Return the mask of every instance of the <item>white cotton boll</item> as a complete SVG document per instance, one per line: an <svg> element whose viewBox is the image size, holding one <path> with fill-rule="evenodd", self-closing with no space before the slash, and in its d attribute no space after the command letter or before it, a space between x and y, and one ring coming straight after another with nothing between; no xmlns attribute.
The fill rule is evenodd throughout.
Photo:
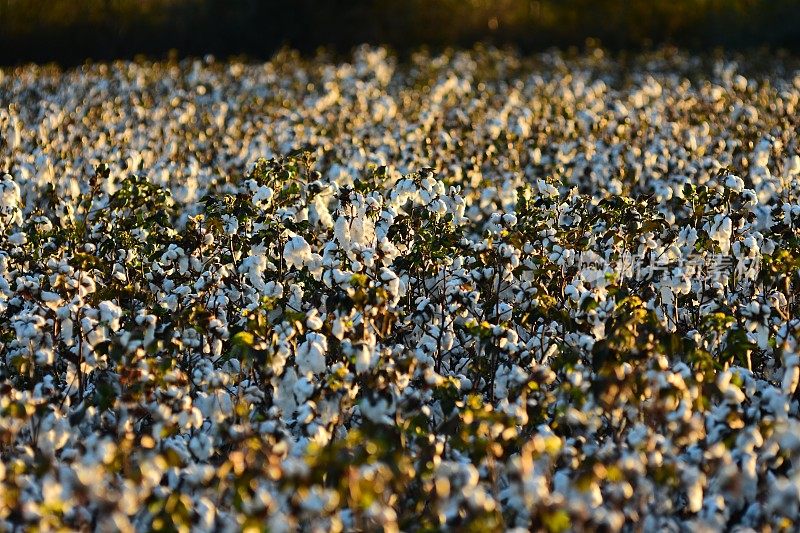
<svg viewBox="0 0 800 533"><path fill-rule="evenodd" d="M339 318L334 319L332 323L331 329L332 335L339 340L343 340L346 328L345 325L345 319L341 317L337 317Z"/></svg>
<svg viewBox="0 0 800 533"><path fill-rule="evenodd" d="M334 282L338 285L342 287L349 287L351 283L352 277L352 273L347 271L343 271L339 269L334 269L332 272Z"/></svg>
<svg viewBox="0 0 800 533"><path fill-rule="evenodd" d="M68 346L74 345L73 332L73 321L69 318L65 318L61 320L61 326L60 337L64 343Z"/></svg>
<svg viewBox="0 0 800 533"><path fill-rule="evenodd" d="M759 314L761 310L761 307L758 301L752 301L746 305L742 310L751 316L755 316Z"/></svg>
<svg viewBox="0 0 800 533"><path fill-rule="evenodd" d="M192 437L188 446L190 451L200 460L203 461L207 460L213 452L213 445L211 440L207 434L203 433L199 433Z"/></svg>
<svg viewBox="0 0 800 533"><path fill-rule="evenodd" d="M321 334L312 332L307 334L306 339L297 349L296 360L299 371L303 374L312 373L322 373L325 369L325 355L327 351L327 340L325 336Z"/></svg>
<svg viewBox="0 0 800 533"><path fill-rule="evenodd" d="M794 354L790 356L785 356L786 362L786 366L783 377L781 387L784 394L790 395L794 393L800 383L800 358Z"/></svg>
<svg viewBox="0 0 800 533"><path fill-rule="evenodd" d="M321 319L317 310L315 309L308 312L306 320L306 325L310 330L317 331L322 328L324 323L322 319Z"/></svg>
<svg viewBox="0 0 800 533"><path fill-rule="evenodd" d="M109 326L112 331L116 331L120 328L120 323L119 321L122 315L122 310L120 307L109 301L104 301L99 304L99 315L100 321L104 322Z"/></svg>
<svg viewBox="0 0 800 533"><path fill-rule="evenodd" d="M570 284L565 287L564 292L565 296L569 297L572 301L577 302L580 298L580 291L574 284Z"/></svg>
<svg viewBox="0 0 800 533"><path fill-rule="evenodd" d="M536 186L540 195L546 197L553 197L558 196L558 190L552 185L547 183L542 179L537 179Z"/></svg>
<svg viewBox="0 0 800 533"><path fill-rule="evenodd" d="M737 192L742 192L745 186L744 182L740 177L733 175L729 175L725 181L725 186Z"/></svg>
<svg viewBox="0 0 800 533"><path fill-rule="evenodd" d="M37 364L42 365L50 365L54 363L55 359L55 352L50 349L43 349L36 350L34 356L34 360Z"/></svg>
<svg viewBox="0 0 800 533"><path fill-rule="evenodd" d="M256 191L253 195L252 200L253 205L257 207L262 209L268 207L270 204L274 195L274 191L269 187L265 185L261 185Z"/></svg>
<svg viewBox="0 0 800 533"><path fill-rule="evenodd" d="M732 222L730 218L721 214L715 216L714 222L709 231L709 236L719 245L722 252L726 254L730 251L732 231Z"/></svg>
<svg viewBox="0 0 800 533"><path fill-rule="evenodd" d="M396 274L387 268L381 269L380 279L384 284L392 298L392 303L396 305L401 297L401 280Z"/></svg>
<svg viewBox="0 0 800 533"><path fill-rule="evenodd" d="M223 347L223 343L222 339L216 338L211 341L211 354L215 357L219 357L222 353Z"/></svg>
<svg viewBox="0 0 800 533"><path fill-rule="evenodd" d="M792 205L788 204L784 204L782 207L783 215L783 223L791 227L793 223L793 212Z"/></svg>
<svg viewBox="0 0 800 533"><path fill-rule="evenodd" d="M498 316L497 314L497 320L503 322L511 319L513 315L513 307L509 303L505 302L500 302L497 307Z"/></svg>
<svg viewBox="0 0 800 533"><path fill-rule="evenodd" d="M687 506L689 511L693 513L697 513L702 509L703 503L703 487L705 479L705 476L695 468L690 468L685 471L683 475L684 481L686 485Z"/></svg>
<svg viewBox="0 0 800 533"><path fill-rule="evenodd" d="M758 347L762 350L766 350L769 346L769 336L770 332L768 327L760 323L756 331L756 336Z"/></svg>
<svg viewBox="0 0 800 533"><path fill-rule="evenodd" d="M239 221L234 216L225 214L222 217L223 228L226 234L231 235L237 234L239 227Z"/></svg>
<svg viewBox="0 0 800 533"><path fill-rule="evenodd" d="M41 298L47 307L54 311L55 311L59 308L62 301L61 296L56 293L46 291L42 291Z"/></svg>
<svg viewBox="0 0 800 533"><path fill-rule="evenodd" d="M27 235L23 232L17 232L8 236L8 242L12 244L17 246L21 246L27 243Z"/></svg>
<svg viewBox="0 0 800 533"><path fill-rule="evenodd" d="M201 530L208 531L213 531L214 521L218 513L215 504L210 499L203 497L199 497L194 505L194 509L198 516L199 522L197 525Z"/></svg>
<svg viewBox="0 0 800 533"><path fill-rule="evenodd" d="M288 307L295 310L301 309L303 305L303 301L304 291L300 285L296 284L291 284L289 288L289 299L287 303Z"/></svg>
<svg viewBox="0 0 800 533"><path fill-rule="evenodd" d="M325 196L321 195L316 195L309 206L309 221L313 224L318 224L325 228L332 228L334 224L333 218L328 208L326 201Z"/></svg>
<svg viewBox="0 0 800 533"><path fill-rule="evenodd" d="M296 400L301 403L305 402L309 398L310 398L314 391L314 383L306 377L302 377L296 381L292 389L294 395Z"/></svg>
<svg viewBox="0 0 800 533"><path fill-rule="evenodd" d="M368 346L364 345L361 348L356 350L355 359L355 366L357 374L361 374L372 368L375 359L372 352Z"/></svg>
<svg viewBox="0 0 800 533"><path fill-rule="evenodd" d="M124 266L116 262L112 268L112 276L119 281L125 282L127 278Z"/></svg>
<svg viewBox="0 0 800 533"><path fill-rule="evenodd" d="M220 390L215 394L217 412L226 417L233 415L233 404L231 398L227 392Z"/></svg>
<svg viewBox="0 0 800 533"><path fill-rule="evenodd" d="M375 238L375 227L373 221L362 211L358 216L353 219L350 224L350 232L352 241L364 247L372 246Z"/></svg>
<svg viewBox="0 0 800 533"><path fill-rule="evenodd" d="M106 327L96 327L89 331L86 338L90 346L94 347L108 340Z"/></svg>
<svg viewBox="0 0 800 533"><path fill-rule="evenodd" d="M366 418L374 422L388 425L392 425L393 421L390 416L392 409L392 405L388 399L380 398L375 401L370 401L366 398L359 403L359 407L361 412Z"/></svg>
<svg viewBox="0 0 800 533"><path fill-rule="evenodd" d="M312 253L309 258L306 265L308 269L310 274L314 277L315 280L320 281L322 277L323 271L323 257L316 253Z"/></svg>
<svg viewBox="0 0 800 533"><path fill-rule="evenodd" d="M428 211L440 217L444 216L447 212L447 206L443 200L439 199L434 199L427 207Z"/></svg>
<svg viewBox="0 0 800 533"><path fill-rule="evenodd" d="M787 157L784 163L784 167L787 177L791 177L795 176L800 175L800 155L795 154Z"/></svg>
<svg viewBox="0 0 800 533"><path fill-rule="evenodd" d="M294 388L298 381L298 376L294 369L289 367L284 374L280 381L280 386L276 387L274 400L275 404L280 410L287 417L293 413L297 406L297 401L294 395Z"/></svg>
<svg viewBox="0 0 800 533"><path fill-rule="evenodd" d="M79 297L84 298L90 294L94 293L96 289L96 285L94 279L87 275L83 274L78 281L79 283Z"/></svg>
<svg viewBox="0 0 800 533"><path fill-rule="evenodd" d="M263 276L267 268L267 259L264 253L264 248L260 246L252 248L249 256L244 259L239 269L240 272L245 272L249 281L253 288L262 293L266 292L266 287Z"/></svg>
<svg viewBox="0 0 800 533"><path fill-rule="evenodd" d="M334 237L342 249L346 250L350 250L352 246L351 234L349 224L346 218L342 216L338 216L334 225Z"/></svg>
<svg viewBox="0 0 800 533"><path fill-rule="evenodd" d="M22 213L20 207L21 202L20 189L10 174L4 174L0 180L0 223L9 225L22 223Z"/></svg>
<svg viewBox="0 0 800 533"><path fill-rule="evenodd" d="M302 236L296 235L288 240L284 248L283 256L288 268L302 269L305 264L311 260L311 247Z"/></svg>

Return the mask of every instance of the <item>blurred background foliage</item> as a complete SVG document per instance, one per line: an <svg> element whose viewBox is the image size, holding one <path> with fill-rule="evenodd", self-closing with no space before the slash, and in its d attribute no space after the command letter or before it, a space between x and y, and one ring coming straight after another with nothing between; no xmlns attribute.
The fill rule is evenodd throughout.
<svg viewBox="0 0 800 533"><path fill-rule="evenodd" d="M159 56L172 49L185 56L202 54L268 56L284 44L309 53L322 45L343 52L360 43L388 44L401 54L418 47L467 46L479 41L502 45L513 45L525 50L582 45L590 38L611 49L634 49L669 43L693 49L720 47L740 49L762 47L800 49L800 0L0 0L0 64L11 64L29 61L80 62L87 58L106 59L131 56L140 53Z"/></svg>

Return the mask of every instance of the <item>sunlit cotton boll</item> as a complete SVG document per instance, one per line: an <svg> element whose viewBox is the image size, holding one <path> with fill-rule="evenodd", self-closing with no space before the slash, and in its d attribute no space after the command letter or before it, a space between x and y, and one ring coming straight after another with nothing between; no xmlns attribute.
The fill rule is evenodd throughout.
<svg viewBox="0 0 800 533"><path fill-rule="evenodd" d="M283 258L286 263L288 268L302 269L304 265L311 260L311 247L302 236L296 235L288 240L284 247L283 254Z"/></svg>
<svg viewBox="0 0 800 533"><path fill-rule="evenodd" d="M322 373L325 369L325 355L327 351L327 340L325 336L318 333L311 332L306 335L306 340L298 346L296 354L296 360L299 370L303 373Z"/></svg>

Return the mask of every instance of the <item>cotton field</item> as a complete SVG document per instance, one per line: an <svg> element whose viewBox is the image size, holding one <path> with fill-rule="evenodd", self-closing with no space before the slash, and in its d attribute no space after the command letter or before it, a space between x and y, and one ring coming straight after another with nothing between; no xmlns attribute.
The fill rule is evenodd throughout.
<svg viewBox="0 0 800 533"><path fill-rule="evenodd" d="M0 79L0 530L333 531L640 531L796 530L800 525L800 67L789 58L693 56L668 50L614 59L596 49L580 54L551 52L528 57L488 48L398 58L380 48L362 48L345 58L280 53L267 63L197 60L92 64L70 70L41 66L6 68Z"/></svg>

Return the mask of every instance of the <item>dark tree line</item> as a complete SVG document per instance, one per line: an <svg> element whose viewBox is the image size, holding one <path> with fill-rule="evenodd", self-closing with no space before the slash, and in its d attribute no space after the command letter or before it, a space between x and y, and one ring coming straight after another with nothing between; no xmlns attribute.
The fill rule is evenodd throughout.
<svg viewBox="0 0 800 533"><path fill-rule="evenodd" d="M285 44L309 53L322 46L342 52L360 43L388 44L401 53L418 47L467 46L478 41L513 45L525 50L582 45L591 37L610 49L635 49L668 43L690 48L706 49L719 46L736 49L762 47L800 49L800 3L796 0L65 0L0 0L0 64L11 64L28 61L80 62L88 58L105 59L143 54L160 56L173 49L184 56L205 54L267 56Z"/></svg>

